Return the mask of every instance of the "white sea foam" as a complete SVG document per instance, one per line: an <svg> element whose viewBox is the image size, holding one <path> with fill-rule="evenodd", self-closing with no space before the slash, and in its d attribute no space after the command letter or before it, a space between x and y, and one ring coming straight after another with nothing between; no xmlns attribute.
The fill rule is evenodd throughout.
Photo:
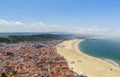
<svg viewBox="0 0 120 77"><path fill-rule="evenodd" d="M104 60L113 64L118 67L120 67L120 65L114 61L110 59L106 59Z"/></svg>

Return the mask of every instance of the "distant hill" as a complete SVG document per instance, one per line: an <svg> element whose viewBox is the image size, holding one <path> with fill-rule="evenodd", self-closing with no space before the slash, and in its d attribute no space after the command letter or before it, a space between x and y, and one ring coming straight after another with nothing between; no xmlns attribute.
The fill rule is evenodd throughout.
<svg viewBox="0 0 120 77"><path fill-rule="evenodd" d="M67 37L71 35L56 34L39 34L37 35L16 35L4 36L0 37L0 43L15 43L29 41L47 41L56 40L65 39L69 39Z"/></svg>

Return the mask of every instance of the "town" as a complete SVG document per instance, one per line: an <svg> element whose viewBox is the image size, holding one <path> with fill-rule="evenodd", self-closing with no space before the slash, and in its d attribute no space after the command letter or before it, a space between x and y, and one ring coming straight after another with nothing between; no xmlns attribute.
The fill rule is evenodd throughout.
<svg viewBox="0 0 120 77"><path fill-rule="evenodd" d="M56 47L55 49L56 44L60 42L62 40L56 40L52 41L49 41L47 44L39 42L22 42L14 44L9 44L1 43L0 46L0 73L1 77L72 77L76 76L77 77L77 74L72 71L72 69L69 69L68 65L65 59L56 52Z"/></svg>

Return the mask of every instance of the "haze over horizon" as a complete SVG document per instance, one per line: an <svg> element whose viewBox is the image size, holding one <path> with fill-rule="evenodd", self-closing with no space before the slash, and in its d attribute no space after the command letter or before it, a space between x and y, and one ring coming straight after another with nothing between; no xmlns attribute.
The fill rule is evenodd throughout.
<svg viewBox="0 0 120 77"><path fill-rule="evenodd" d="M77 33L90 34L109 35L115 36L119 35L120 31L120 22L119 24L120 16L120 1L118 0L51 0L53 1L49 0L1 0L0 3L0 32L58 32Z"/></svg>

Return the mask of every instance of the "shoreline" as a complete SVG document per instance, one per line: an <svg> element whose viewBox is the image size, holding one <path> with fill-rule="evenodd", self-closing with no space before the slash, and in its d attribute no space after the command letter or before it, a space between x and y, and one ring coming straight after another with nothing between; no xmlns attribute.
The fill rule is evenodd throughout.
<svg viewBox="0 0 120 77"><path fill-rule="evenodd" d="M118 63L113 60L109 59L105 58L107 59L102 59L104 60L116 66L116 67L120 67Z"/></svg>
<svg viewBox="0 0 120 77"><path fill-rule="evenodd" d="M80 48L79 50L78 44L84 40L85 39L76 39L72 40L64 41L57 46L57 51L60 55L64 56L65 60L66 59L70 69L71 69L75 72L79 74L84 74L88 76L89 77L116 77L120 76L120 67L117 67L109 62L106 61L98 58L87 55L80 51Z"/></svg>
<svg viewBox="0 0 120 77"><path fill-rule="evenodd" d="M79 51L84 54L88 56L100 59L110 63L117 67L120 67L118 63L113 60L105 58L103 58L105 59L96 57L86 54L79 49L81 48L78 47ZM80 42L85 41L83 40L79 42L78 45L79 45Z"/></svg>

